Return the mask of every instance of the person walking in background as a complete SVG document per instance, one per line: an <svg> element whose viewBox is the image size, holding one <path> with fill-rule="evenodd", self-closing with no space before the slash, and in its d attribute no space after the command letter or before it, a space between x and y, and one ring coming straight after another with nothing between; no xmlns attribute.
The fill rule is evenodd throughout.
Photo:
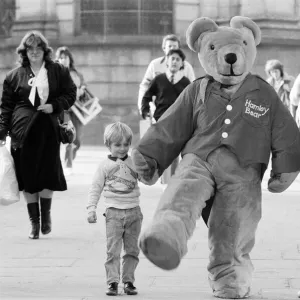
<svg viewBox="0 0 300 300"><path fill-rule="evenodd" d="M149 116L150 108L149 102L150 104L153 100L153 96L155 96L155 103L156 109L153 116L156 122L158 121L167 109L175 102L177 98L186 87L190 84L190 80L185 76L180 71L185 61L185 56L184 52L180 49L170 49L166 57L166 68L167 68L165 72L156 76L152 81L142 100L141 110L143 119L145 119ZM179 162L179 157L173 161L173 163L164 172L162 176L162 184L167 184L174 173L176 169Z"/></svg>
<svg viewBox="0 0 300 300"><path fill-rule="evenodd" d="M68 47L63 46L58 48L56 52L56 60L62 64L69 69L72 78L77 88L76 101L84 100L85 95L86 85L83 76L75 67L74 59L72 54ZM66 176L73 174L73 161L76 156L76 154L80 147L83 134L83 125L71 108L69 111L70 118L76 130L76 137L73 143L66 146L65 155L64 160L65 158L65 168L64 172Z"/></svg>
<svg viewBox="0 0 300 300"><path fill-rule="evenodd" d="M139 261L139 254L138 239L141 229L143 217L139 204L140 190L138 184L138 176L133 167L132 159L128 155L129 148L131 144L133 134L130 128L124 123L119 122L108 125L105 129L104 134L104 142L111 154L100 163L96 172L90 189L87 207L89 224L97 221L96 209L102 191L104 196L106 227L107 249L107 259L105 264L108 288L106 295L115 296L118 294L118 286L120 279L120 257L123 242L124 251L122 274L122 281L124 284L124 292L129 295L137 295L137 289L133 284L135 280L134 273Z"/></svg>
<svg viewBox="0 0 300 300"><path fill-rule="evenodd" d="M293 85L294 79L295 78L291 76L284 72L284 67L282 63L278 60L272 59L274 60L269 60L266 62L265 69L267 76L268 76L267 81L270 85L274 88L281 100L288 109L290 112L291 110L290 97L290 92Z"/></svg>
<svg viewBox="0 0 300 300"><path fill-rule="evenodd" d="M138 109L141 114L141 110L142 100L144 95L148 89L151 82L155 76L161 73L165 73L167 69L167 56L168 52L172 49L180 49L180 42L177 36L173 34L171 34L164 37L162 43L162 49L164 53L164 56L155 59L150 62L147 69L139 88L138 101ZM192 67L190 63L185 60L179 72L184 76L188 78L191 82L195 80L195 75Z"/></svg>
<svg viewBox="0 0 300 300"><path fill-rule="evenodd" d="M41 217L41 233L46 234L51 233L51 205L54 191L65 191L67 187L60 159L60 145L58 117L63 110L68 110L73 104L76 98L76 87L73 82L68 69L58 63L51 61L52 49L43 35L37 31L31 31L24 36L16 51L20 58L20 66L9 72L6 76L3 85L3 90L0 108L0 145L4 146L8 132L11 138L11 154L14 160L19 190L23 192L27 205L28 212L31 223L29 238L38 240L40 229L40 215Z"/></svg>
<svg viewBox="0 0 300 300"><path fill-rule="evenodd" d="M300 128L300 111L299 107L300 97L300 73L296 78L290 93L291 111L293 116L296 121L299 128Z"/></svg>

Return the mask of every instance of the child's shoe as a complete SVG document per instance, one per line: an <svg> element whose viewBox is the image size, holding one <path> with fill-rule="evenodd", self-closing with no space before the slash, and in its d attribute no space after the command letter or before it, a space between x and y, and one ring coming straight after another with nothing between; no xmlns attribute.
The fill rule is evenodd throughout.
<svg viewBox="0 0 300 300"><path fill-rule="evenodd" d="M124 293L126 293L128 295L137 295L138 293L136 287L131 283L133 282L128 282L124 283Z"/></svg>
<svg viewBox="0 0 300 300"><path fill-rule="evenodd" d="M106 291L106 295L113 296L117 296L118 294L118 283L116 282L112 282L114 283L110 283L108 286L108 290Z"/></svg>

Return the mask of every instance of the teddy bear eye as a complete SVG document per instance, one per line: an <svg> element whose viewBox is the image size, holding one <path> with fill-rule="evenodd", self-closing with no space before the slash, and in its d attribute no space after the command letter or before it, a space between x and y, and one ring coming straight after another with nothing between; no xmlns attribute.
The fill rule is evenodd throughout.
<svg viewBox="0 0 300 300"><path fill-rule="evenodd" d="M215 49L215 46L214 45L210 45L210 49L213 50Z"/></svg>
<svg viewBox="0 0 300 300"><path fill-rule="evenodd" d="M247 45L247 42L245 40L243 41L244 45Z"/></svg>

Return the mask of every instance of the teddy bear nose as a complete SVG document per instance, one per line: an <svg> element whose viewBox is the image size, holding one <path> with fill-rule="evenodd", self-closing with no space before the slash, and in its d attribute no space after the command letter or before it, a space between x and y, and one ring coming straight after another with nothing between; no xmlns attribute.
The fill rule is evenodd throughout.
<svg viewBox="0 0 300 300"><path fill-rule="evenodd" d="M232 65L233 64L237 61L237 57L235 53L229 53L225 55L225 60L227 63Z"/></svg>

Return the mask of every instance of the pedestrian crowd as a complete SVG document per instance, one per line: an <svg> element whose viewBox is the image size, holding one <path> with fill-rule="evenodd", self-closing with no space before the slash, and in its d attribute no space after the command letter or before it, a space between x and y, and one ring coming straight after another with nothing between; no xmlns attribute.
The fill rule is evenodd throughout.
<svg viewBox="0 0 300 300"><path fill-rule="evenodd" d="M3 83L3 89L0 107L0 147L4 146L9 135L11 142L10 152L14 162L19 191L23 192L31 225L29 235L29 239L39 239L40 232L45 235L51 233L51 206L55 191L63 191L67 190L66 176L73 174L73 162L82 143L84 126L73 108L77 103L83 103L88 100L87 84L82 73L77 69L74 56L68 47L60 46L52 59L53 50L44 36L39 31L30 31L24 36L16 50L19 57L19 66L7 73ZM143 181L135 169L132 159L129 154L133 136L131 128L122 122L116 122L106 126L104 133L104 144L109 152L106 158L100 162L89 189L87 205L87 222L97 223L97 207L100 197L103 196L106 209L103 215L106 226L107 256L105 264L107 285L106 295L117 295L120 281L124 284L124 293L135 296L138 292L134 285L135 279L135 271L139 262L139 251L138 240L141 230L143 215L139 205L140 197L139 181ZM162 43L163 56L154 59L150 62L139 87L137 107L142 119L149 120L149 127L160 120L187 86L195 80L194 69L188 61L177 36L172 34L164 37ZM268 60L265 67L268 83L272 86L297 123L300 128L300 74L295 78L287 74L282 63L277 59ZM61 130L59 120L67 114L75 129L76 134L70 143L66 144L63 163L60 158ZM167 185L177 168L180 159L178 156L161 175L161 183ZM121 257L122 247L124 251L121 273Z"/></svg>

